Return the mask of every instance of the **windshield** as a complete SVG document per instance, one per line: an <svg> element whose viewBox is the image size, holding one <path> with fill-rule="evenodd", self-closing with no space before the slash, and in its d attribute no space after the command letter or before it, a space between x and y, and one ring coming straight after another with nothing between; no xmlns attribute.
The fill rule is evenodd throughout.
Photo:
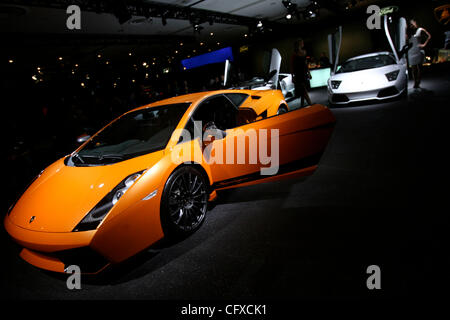
<svg viewBox="0 0 450 320"><path fill-rule="evenodd" d="M70 160L70 164L78 166L89 165L103 165L117 162L159 150L164 149L168 142L174 129L191 103L180 103L142 109L128 113L117 119L101 131L88 142L78 153L73 155Z"/></svg>
<svg viewBox="0 0 450 320"><path fill-rule="evenodd" d="M389 55L377 55L375 56L367 57L348 61L344 62L341 67L336 73L340 73L353 72L368 69L377 68L389 65L396 64L394 58Z"/></svg>

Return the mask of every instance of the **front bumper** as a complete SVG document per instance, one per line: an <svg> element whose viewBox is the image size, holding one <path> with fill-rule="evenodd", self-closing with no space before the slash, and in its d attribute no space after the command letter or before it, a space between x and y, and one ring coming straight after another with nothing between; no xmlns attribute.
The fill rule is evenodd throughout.
<svg viewBox="0 0 450 320"><path fill-rule="evenodd" d="M352 102L356 102L374 100L383 100L398 97L403 93L405 89L400 90L395 86L388 86L390 87L381 88L373 90L360 92L340 93L334 92L328 89L329 102L335 104L347 104Z"/></svg>
<svg viewBox="0 0 450 320"><path fill-rule="evenodd" d="M82 273L98 273L110 263L100 255L89 248L89 246L97 230L94 230L81 232L59 233L42 232L29 230L20 227L12 223L7 215L4 221L5 228L9 235L19 244L24 247L20 254L22 259L35 266L46 270L58 272L63 272L68 265L74 264L79 266Z"/></svg>

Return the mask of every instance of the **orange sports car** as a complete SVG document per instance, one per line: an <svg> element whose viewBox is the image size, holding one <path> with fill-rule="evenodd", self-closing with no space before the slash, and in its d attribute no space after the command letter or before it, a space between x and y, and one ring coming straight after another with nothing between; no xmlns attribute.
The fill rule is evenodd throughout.
<svg viewBox="0 0 450 320"><path fill-rule="evenodd" d="M73 153L55 162L40 173L6 215L4 225L11 237L22 246L21 257L32 265L48 270L62 272L70 265L78 265L83 273L98 273L108 265L121 262L143 250L164 237L185 237L199 228L205 218L208 201L213 201L218 190L295 177L302 177L313 173L333 131L335 118L327 107L318 104L290 111L280 90L220 90L185 95L163 100L129 111L113 121L87 140Z"/></svg>

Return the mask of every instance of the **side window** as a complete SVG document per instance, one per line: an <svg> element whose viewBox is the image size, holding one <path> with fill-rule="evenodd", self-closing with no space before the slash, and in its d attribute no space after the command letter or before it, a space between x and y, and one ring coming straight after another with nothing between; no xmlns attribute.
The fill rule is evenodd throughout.
<svg viewBox="0 0 450 320"><path fill-rule="evenodd" d="M196 110L192 118L195 121L201 121L203 126L209 122L214 122L217 127L221 130L225 130L230 129L236 127L237 123L237 114L238 112L236 108L227 98L222 95L218 95L208 99L202 103Z"/></svg>
<svg viewBox="0 0 450 320"><path fill-rule="evenodd" d="M249 95L248 94L240 93L226 93L225 95L230 99L237 108L239 108L243 102L247 99Z"/></svg>

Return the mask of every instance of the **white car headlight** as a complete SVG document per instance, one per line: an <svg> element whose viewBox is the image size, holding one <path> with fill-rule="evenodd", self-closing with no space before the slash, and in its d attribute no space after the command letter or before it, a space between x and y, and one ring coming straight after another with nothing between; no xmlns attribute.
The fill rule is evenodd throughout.
<svg viewBox="0 0 450 320"><path fill-rule="evenodd" d="M330 82L332 90L333 89L338 89L342 81L336 80L331 80Z"/></svg>
<svg viewBox="0 0 450 320"><path fill-rule="evenodd" d="M395 81L397 78L400 70L395 70L397 71L393 71L386 74L384 75L387 77L388 81Z"/></svg>

